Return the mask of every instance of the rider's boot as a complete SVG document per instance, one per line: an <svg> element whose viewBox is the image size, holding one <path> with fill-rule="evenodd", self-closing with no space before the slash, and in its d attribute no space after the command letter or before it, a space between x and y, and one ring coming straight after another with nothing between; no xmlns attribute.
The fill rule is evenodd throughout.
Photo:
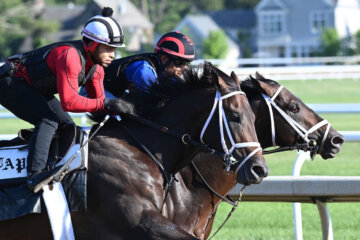
<svg viewBox="0 0 360 240"><path fill-rule="evenodd" d="M30 190L34 192L35 187L44 180L57 173L57 171L62 167L60 166L50 170L35 171L29 170L27 181L27 186Z"/></svg>

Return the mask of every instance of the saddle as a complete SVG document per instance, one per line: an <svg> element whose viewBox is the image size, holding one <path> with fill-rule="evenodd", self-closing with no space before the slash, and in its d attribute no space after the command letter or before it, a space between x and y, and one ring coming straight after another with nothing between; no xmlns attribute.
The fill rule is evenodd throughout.
<svg viewBox="0 0 360 240"><path fill-rule="evenodd" d="M28 145L33 129L23 129L18 132L18 137L10 140L4 140L0 141L0 186L13 185L24 183L26 181L27 173L27 162L26 160L28 152ZM80 136L80 131L72 124L62 124L56 132L52 140L50 147L46 170L53 169L57 163L58 163L64 158L66 154L74 145L76 141L80 140L75 138Z"/></svg>
<svg viewBox="0 0 360 240"><path fill-rule="evenodd" d="M41 213L41 201L42 191L35 194L26 187L27 173L27 164L28 144L32 133L32 129L23 129L19 131L17 138L4 141L0 141L0 220L10 219L22 216L31 213ZM72 124L64 124L59 127L51 142L47 166L48 170L64 165L79 149L82 143L86 141L88 137L89 129L81 129ZM87 159L87 144L71 163L68 168L66 173L62 177L61 183L63 187L71 211L86 211L86 181Z"/></svg>

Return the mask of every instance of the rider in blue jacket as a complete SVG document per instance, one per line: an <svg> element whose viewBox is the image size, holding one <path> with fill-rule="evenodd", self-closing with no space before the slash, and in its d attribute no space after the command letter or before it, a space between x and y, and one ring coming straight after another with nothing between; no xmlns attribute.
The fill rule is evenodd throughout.
<svg viewBox="0 0 360 240"><path fill-rule="evenodd" d="M129 85L133 86L137 91L137 95L151 95L151 91L154 86L157 86L166 90L172 86L177 84L182 79L184 71L187 69L189 64L194 60L195 54L194 44L189 37L179 32L169 32L162 36L157 43L155 48L154 53L146 53L127 57L114 60L105 70L104 85L106 91L107 97L114 97L121 98L124 96L125 90L129 88ZM80 91L84 94L84 88ZM161 79L167 80L162 82Z"/></svg>

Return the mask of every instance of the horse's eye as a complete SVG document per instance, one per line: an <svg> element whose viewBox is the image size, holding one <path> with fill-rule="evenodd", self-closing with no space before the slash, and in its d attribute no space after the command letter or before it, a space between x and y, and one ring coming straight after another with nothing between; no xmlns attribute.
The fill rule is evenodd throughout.
<svg viewBox="0 0 360 240"><path fill-rule="evenodd" d="M298 105L296 104L292 104L289 106L289 110L293 113L298 113L300 109Z"/></svg>
<svg viewBox="0 0 360 240"><path fill-rule="evenodd" d="M232 113L230 119L231 121L236 122L241 122L241 118L240 114L236 113Z"/></svg>

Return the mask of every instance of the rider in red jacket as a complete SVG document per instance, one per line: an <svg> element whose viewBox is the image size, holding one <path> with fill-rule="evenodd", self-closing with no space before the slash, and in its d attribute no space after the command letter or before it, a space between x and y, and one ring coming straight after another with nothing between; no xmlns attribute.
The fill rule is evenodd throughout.
<svg viewBox="0 0 360 240"><path fill-rule="evenodd" d="M121 112L124 106L118 101L108 101L105 97L103 86L104 71L102 67L107 67L113 61L115 48L124 46L123 42L124 36L120 25L111 17L112 13L112 8L104 8L102 15L98 15L92 18L87 22L82 31L83 40L54 43L26 53L13 56L9 58L7 64L11 64L12 70L0 78L0 103L18 117L36 126L29 142L28 165L28 185L31 190L41 181L58 170L45 171L51 140L60 123L73 122L71 118L67 112L94 112L106 109L115 112ZM89 97L84 97L78 94L78 86L85 86ZM53 95L59 93L60 101Z"/></svg>

